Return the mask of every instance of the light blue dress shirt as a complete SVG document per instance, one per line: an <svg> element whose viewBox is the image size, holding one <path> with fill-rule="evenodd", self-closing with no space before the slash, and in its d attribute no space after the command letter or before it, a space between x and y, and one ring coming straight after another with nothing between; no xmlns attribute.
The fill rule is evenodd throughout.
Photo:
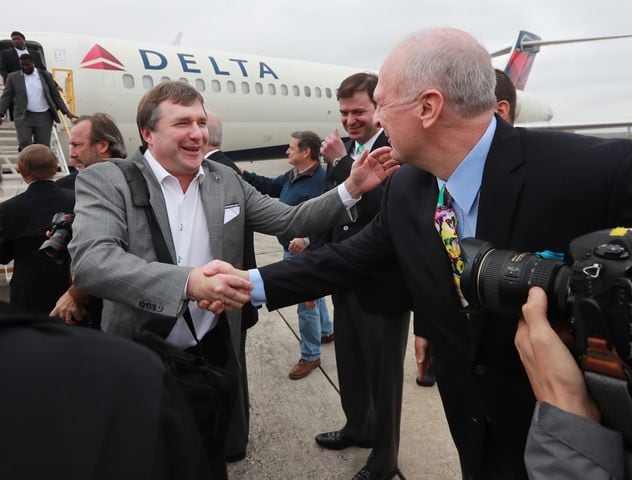
<svg viewBox="0 0 632 480"><path fill-rule="evenodd" d="M476 230L481 183L486 160L489 152L497 124L495 116L494 115L483 136L467 155L448 179L447 182L437 178L439 192L444 184L452 197L452 203L457 219L457 233L460 239L476 236Z"/></svg>

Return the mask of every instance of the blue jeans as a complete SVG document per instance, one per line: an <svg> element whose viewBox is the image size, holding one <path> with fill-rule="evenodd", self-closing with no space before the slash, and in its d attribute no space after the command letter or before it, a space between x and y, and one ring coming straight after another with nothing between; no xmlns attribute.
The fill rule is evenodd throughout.
<svg viewBox="0 0 632 480"><path fill-rule="evenodd" d="M333 324L328 311L326 303L324 298L315 299L316 304L314 308L309 308L303 303L299 304L297 309L299 328L301 340L301 358L308 361L312 361L320 358L320 347L321 337L333 333ZM289 259L294 256L289 252L285 251L283 259Z"/></svg>

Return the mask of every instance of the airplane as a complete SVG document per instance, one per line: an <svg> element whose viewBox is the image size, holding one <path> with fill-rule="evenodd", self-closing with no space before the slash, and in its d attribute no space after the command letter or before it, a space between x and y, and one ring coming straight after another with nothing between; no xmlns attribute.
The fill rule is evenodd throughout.
<svg viewBox="0 0 632 480"><path fill-rule="evenodd" d="M115 118L124 136L128 148L139 146L139 137L135 122L136 107L142 95L150 88L164 80L181 80L190 83L203 95L207 109L216 113L224 122L224 150L229 152L264 153L268 150L277 152L287 144L290 132L297 130L311 130L323 136L340 126L336 88L346 76L358 72L358 68L256 55L184 47L180 45L182 37L179 33L172 45L159 45L142 42L82 35L53 33L28 33L27 48L39 51L58 84L62 87L71 110L77 114L105 111ZM516 123L548 122L554 114L548 105L523 90L534 58L543 42L538 36L522 31L514 47L493 54L512 53L506 70L518 88L518 102ZM0 49L10 48L10 39L0 39Z"/></svg>
<svg viewBox="0 0 632 480"><path fill-rule="evenodd" d="M632 38L632 35L619 35L557 40L542 40L540 36L527 31L521 30L513 47L507 47L490 54L493 59L510 53L504 71L516 88L517 99L516 114L516 124L524 124L542 122L549 122L553 117L553 110L544 102L533 95L529 94L524 91L528 78L536 56L542 46L589 42L628 38ZM596 128L606 128L625 126L629 126L631 122L607 122L609 123L553 125L538 125L538 128L542 127L561 130L577 130Z"/></svg>

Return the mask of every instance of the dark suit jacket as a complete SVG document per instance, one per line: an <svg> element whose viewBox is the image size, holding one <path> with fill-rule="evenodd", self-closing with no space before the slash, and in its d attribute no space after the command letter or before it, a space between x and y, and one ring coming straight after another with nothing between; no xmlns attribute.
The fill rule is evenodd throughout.
<svg viewBox="0 0 632 480"><path fill-rule="evenodd" d="M59 187L71 190L74 192L76 178L80 170L75 169L65 176L55 181L55 182Z"/></svg>
<svg viewBox="0 0 632 480"><path fill-rule="evenodd" d="M8 76L4 91L0 99L0 114L4 114L11 103L13 103L13 112L15 125L19 127L25 117L27 109L28 99L23 73L21 70L12 73ZM69 111L58 91L52 77L47 71L38 69L38 73L43 87L43 91L52 115L55 122L61 122L56 110L58 109L67 115Z"/></svg>
<svg viewBox="0 0 632 480"><path fill-rule="evenodd" d="M415 313L424 315L436 359L438 384L452 435L459 451L462 467L474 476L480 471L486 424L491 430L517 478L526 478L523 460L525 443L534 405L532 392L514 345L517 319L483 314L464 315L453 284L450 263L433 221L438 191L435 176L409 165L405 165L387 182L380 215L362 232L341 244L333 244L288 262L261 268L269 307L276 308L324 295L336 289L348 288L368 273L399 260L406 282L412 293ZM518 129L499 121L483 173L476 236L503 248L525 251L550 250L567 253L569 241L582 234L611 226L632 224L632 141L606 140L569 134Z"/></svg>
<svg viewBox="0 0 632 480"><path fill-rule="evenodd" d="M252 230L246 229L244 233L244 242L243 269L249 269L256 268L256 262L254 246L254 234ZM258 320L258 309L249 302L243 306L241 311L242 317L242 331L250 328L256 324ZM220 150L219 150L206 157L209 159L231 168L241 175L241 172L232 159L227 156Z"/></svg>
<svg viewBox="0 0 632 480"><path fill-rule="evenodd" d="M400 306L410 302L408 290L405 285L398 266L397 261L366 277L354 287L354 292L361 306L368 312L387 315L401 312ZM373 190L363 195L361 200L355 206L358 218L354 223L350 221L336 226L330 231L326 233L324 238L318 237L317 243L341 242L357 233L370 223L380 210L384 186L380 185ZM327 169L327 190L332 189L343 183L349 177L354 160L351 156L355 143L351 140L345 143L348 154L341 159L335 167L330 164ZM377 138L372 147L371 151L384 146L389 146L388 139L383 131ZM384 298L390 298L393 302L387 302Z"/></svg>
<svg viewBox="0 0 632 480"><path fill-rule="evenodd" d="M7 75L13 72L20 70L19 56L15 48L11 47L0 51L0 74L6 84ZM34 66L39 69L44 70L46 69L39 52L38 52L30 48L29 53L33 60Z"/></svg>
<svg viewBox="0 0 632 480"><path fill-rule="evenodd" d="M0 418L3 434L0 438L0 479L62 478L67 480L128 479L179 479L199 480L211 478L201 440L186 402L171 376L166 373L160 360L146 348L125 339L84 328L63 325L48 317L0 301L0 375L3 383L0 398Z"/></svg>
<svg viewBox="0 0 632 480"><path fill-rule="evenodd" d="M41 245L46 239L45 233L50 227L54 214L59 212L72 213L74 208L74 192L58 187L53 181L40 181L31 183L26 191L0 204L0 262L5 264L14 259L14 271L11 283L11 302L25 306L44 313L49 313L60 296L68 289L70 282L69 266L67 260L60 264L38 250Z"/></svg>

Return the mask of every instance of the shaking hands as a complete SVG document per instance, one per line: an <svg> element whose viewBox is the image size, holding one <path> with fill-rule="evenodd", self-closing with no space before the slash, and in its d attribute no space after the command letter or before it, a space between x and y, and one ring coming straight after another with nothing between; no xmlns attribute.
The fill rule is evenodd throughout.
<svg viewBox="0 0 632 480"><path fill-rule="evenodd" d="M197 302L199 308L211 311L216 314L241 308L245 303L250 301L250 292L253 287L247 271L237 269L228 263L220 260L213 260L207 264L194 268L189 275L186 294L189 299Z"/></svg>

